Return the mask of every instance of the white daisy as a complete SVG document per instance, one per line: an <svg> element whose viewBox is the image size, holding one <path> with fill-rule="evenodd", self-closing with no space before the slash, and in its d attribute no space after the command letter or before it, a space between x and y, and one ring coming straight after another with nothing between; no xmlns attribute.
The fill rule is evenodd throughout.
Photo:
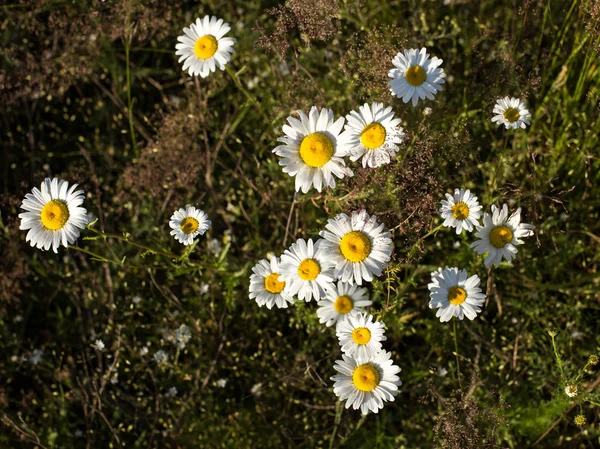
<svg viewBox="0 0 600 449"><path fill-rule="evenodd" d="M278 164L283 167L283 172L295 177L295 189L304 193L308 192L312 185L320 193L323 187L335 188L336 184L335 177L340 178L347 176L353 176L353 172L345 166L343 158L347 153L338 143L339 135L344 124L344 118L342 117L335 121L333 111L325 108L320 111L313 105L308 116L302 111L298 111L301 120L288 116L289 125L284 125L282 129L286 136L277 139L284 144L276 147L272 152L282 157Z"/></svg>
<svg viewBox="0 0 600 449"><path fill-rule="evenodd" d="M471 194L469 190L459 189L454 189L454 195L446 194L447 201L442 199L440 211L441 215L445 220L443 226L456 228L456 234L460 234L464 229L470 233L474 227L479 227L479 219L481 215L482 206L479 205L477 197Z"/></svg>
<svg viewBox="0 0 600 449"><path fill-rule="evenodd" d="M185 209L181 208L173 213L168 224L172 229L170 233L178 241L184 245L190 245L193 243L195 236L202 235L207 231L211 224L207 214L203 211L192 206L187 206Z"/></svg>
<svg viewBox="0 0 600 449"><path fill-rule="evenodd" d="M100 339L96 339L93 345L94 349L98 351L102 351L105 349L105 345L103 341Z"/></svg>
<svg viewBox="0 0 600 449"><path fill-rule="evenodd" d="M529 119L532 117L524 102L520 99L506 96L506 97L497 100L493 110L494 116L491 121L500 124L504 124L506 129L513 128L511 129L521 128L525 129L526 125L530 125Z"/></svg>
<svg viewBox="0 0 600 449"><path fill-rule="evenodd" d="M211 72L215 72L217 66L220 70L225 70L225 66L234 52L233 45L236 39L224 36L230 29L229 24L224 23L222 19L207 16L202 19L198 19L187 28L183 29L184 34L176 39L180 42L176 45L176 55L181 55L178 62L185 61L183 65L183 71L188 70L191 76L196 76L207 77Z"/></svg>
<svg viewBox="0 0 600 449"><path fill-rule="evenodd" d="M67 247L77 241L80 235L80 231L88 223L87 210L81 206L84 200L84 194L82 190L74 191L79 184L73 184L69 189L69 183L64 180L46 178L41 184L41 190L34 187L31 193L26 194L21 206L25 212L18 214L21 221L20 230L29 230L26 237L31 246L46 250L52 248L56 254L60 245Z"/></svg>
<svg viewBox="0 0 600 449"><path fill-rule="evenodd" d="M398 53L391 62L396 68L390 70L388 76L393 79L388 82L391 91L394 96L401 98L406 104L412 97L412 103L415 107L419 100L426 98L433 100L436 92L442 90L441 84L445 83L446 74L439 66L442 64L443 60L436 57L430 59L425 47L420 50L416 49L404 50L404 53Z"/></svg>
<svg viewBox="0 0 600 449"><path fill-rule="evenodd" d="M463 269L459 270L457 267L449 268L447 267L443 271L440 267L438 270L431 273L432 282L428 286L430 293L430 299L429 308L440 308L436 313L436 317L439 317L441 322L448 322L454 315L461 320L466 316L469 320L473 320L481 310L481 307L485 300L485 295L479 287L481 281L477 274L469 277L467 271Z"/></svg>
<svg viewBox="0 0 600 449"><path fill-rule="evenodd" d="M345 320L352 313L359 312L363 312L363 308L371 305L372 301L368 300L368 290L357 285L338 281L336 286L327 292L327 297L318 302L318 308L317 313L320 323L325 323L328 327Z"/></svg>
<svg viewBox="0 0 600 449"><path fill-rule="evenodd" d="M295 300L285 289L287 283L279 278L281 273L279 266L280 264L279 258L274 257L269 261L264 259L259 261L252 269L253 273L250 277L249 295L250 299L255 299L259 306L265 305L270 310L275 305L279 308L287 308L288 304L293 304Z"/></svg>
<svg viewBox="0 0 600 449"><path fill-rule="evenodd" d="M399 150L398 144L403 142L405 135L399 125L402 119L394 118L392 107L384 107L382 103L365 104L360 107L358 112L352 111L346 117L347 122L345 126L345 130L340 137L340 141L345 147L352 161L356 161L362 157L362 166L374 168L389 163L391 159Z"/></svg>
<svg viewBox="0 0 600 449"><path fill-rule="evenodd" d="M333 268L321 249L322 239L313 244L312 238L307 241L299 239L287 249L281 257L281 262L279 268L281 274L279 279L286 283L286 290L289 295L297 295L299 299L308 302L314 299L317 301L326 296L326 292L334 288L333 272Z"/></svg>
<svg viewBox="0 0 600 449"><path fill-rule="evenodd" d="M384 323L380 322L374 321L372 315L365 313L355 313L348 316L345 320L338 323L336 332L341 348L342 352L357 358L366 358L373 357L382 350L382 346L381 342L387 339L385 335Z"/></svg>
<svg viewBox="0 0 600 449"><path fill-rule="evenodd" d="M362 413L366 414L370 411L376 413L384 406L383 402L393 401L398 392L398 388L402 383L397 375L402 370L390 360L392 352L382 351L372 358L366 359L357 359L342 353L343 360L337 360L333 368L340 373L331 377L334 382L334 393L339 397L341 401L346 400L345 408L360 409Z"/></svg>
<svg viewBox="0 0 600 449"><path fill-rule="evenodd" d="M497 268L503 258L510 262L517 252L516 246L525 243L519 238L532 236L535 226L520 222L520 208L510 216L508 214L508 208L505 203L501 209L492 204L492 213L491 215L486 212L483 215L483 226L479 227L475 235L479 239L470 245L478 254L482 255L488 253L485 259L485 266L489 268L494 264Z"/></svg>
<svg viewBox="0 0 600 449"><path fill-rule="evenodd" d="M335 265L334 276L344 282L355 283L362 285L363 280L371 282L374 276L380 276L391 258L392 246L391 235L389 231L384 231L384 224L378 224L376 216L370 216L365 210L353 211L351 217L343 213L327 221L326 230L322 230L319 235L326 240L322 243L323 250Z"/></svg>

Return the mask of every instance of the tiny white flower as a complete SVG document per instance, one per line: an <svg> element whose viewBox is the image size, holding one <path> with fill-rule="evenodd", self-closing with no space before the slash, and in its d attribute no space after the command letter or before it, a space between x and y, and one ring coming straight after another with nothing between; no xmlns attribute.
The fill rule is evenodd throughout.
<svg viewBox="0 0 600 449"><path fill-rule="evenodd" d="M437 370L437 374L441 377L445 377L448 373L448 370L446 369L447 368L441 367Z"/></svg>
<svg viewBox="0 0 600 449"><path fill-rule="evenodd" d="M105 349L105 345L103 341L100 339L96 339L93 345L94 349L98 351L102 351Z"/></svg>
<svg viewBox="0 0 600 449"><path fill-rule="evenodd" d="M205 283L206 284L201 284L199 287L199 293L200 295L204 295L204 294L208 293L209 289L210 289L209 285Z"/></svg>
<svg viewBox="0 0 600 449"><path fill-rule="evenodd" d="M220 254L222 249L222 245L220 241L218 239L214 238L208 241L207 247L208 251L214 255L216 258Z"/></svg>
<svg viewBox="0 0 600 449"><path fill-rule="evenodd" d="M564 390L566 395L571 398L577 396L578 392L578 388L577 385L571 384L568 385L567 384Z"/></svg>
<svg viewBox="0 0 600 449"><path fill-rule="evenodd" d="M500 124L504 124L506 129L513 128L511 129L521 128L525 129L526 125L530 125L530 121L531 115L524 102L520 99L508 96L497 100L493 110L494 116L491 121Z"/></svg>
<svg viewBox="0 0 600 449"><path fill-rule="evenodd" d="M169 398L173 398L178 395L178 391L176 387L172 387L165 393L165 397Z"/></svg>
<svg viewBox="0 0 600 449"><path fill-rule="evenodd" d="M112 376L110 380L111 384L115 385L118 384L119 381L118 374L114 374L116 375Z"/></svg>
<svg viewBox="0 0 600 449"><path fill-rule="evenodd" d="M154 354L153 358L156 363L160 365L166 363L168 360L168 354L163 350L159 350Z"/></svg>
<svg viewBox="0 0 600 449"><path fill-rule="evenodd" d="M426 107L425 109L424 107L423 114L426 116L430 116L432 113L432 108L428 107Z"/></svg>
<svg viewBox="0 0 600 449"><path fill-rule="evenodd" d="M144 356L148 354L149 350L150 349L146 346L143 346L139 351L140 356Z"/></svg>
<svg viewBox="0 0 600 449"><path fill-rule="evenodd" d="M28 359L28 361L34 365L38 365L41 361L44 353L42 350L38 349L34 349L32 353Z"/></svg>
<svg viewBox="0 0 600 449"><path fill-rule="evenodd" d="M190 340L192 335L190 329L187 325L183 324L174 332L174 338L176 345L179 349L184 349L187 344Z"/></svg>
<svg viewBox="0 0 600 449"><path fill-rule="evenodd" d="M262 393L262 384L260 383L258 383L253 385L250 391L251 394L257 397L261 395Z"/></svg>
<svg viewBox="0 0 600 449"><path fill-rule="evenodd" d="M142 300L141 296L137 295L136 295L132 298L132 302L136 305L138 305L140 304Z"/></svg>
<svg viewBox="0 0 600 449"><path fill-rule="evenodd" d="M225 388L227 384L227 379L221 378L216 381L216 385L220 388Z"/></svg>

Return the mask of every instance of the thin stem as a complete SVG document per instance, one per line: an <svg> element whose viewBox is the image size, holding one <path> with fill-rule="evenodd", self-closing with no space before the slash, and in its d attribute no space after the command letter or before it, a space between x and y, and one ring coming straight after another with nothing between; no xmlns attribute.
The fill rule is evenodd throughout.
<svg viewBox="0 0 600 449"><path fill-rule="evenodd" d="M111 263L121 266L125 266L131 268L136 268L131 266L130 266L120 261L109 259L103 256L78 246L69 245L67 249L72 249L89 255L95 258L100 261L104 262Z"/></svg>
<svg viewBox="0 0 600 449"><path fill-rule="evenodd" d="M225 68L227 72L230 76L235 84L255 107L256 107L267 123L271 123L268 117L260 104L242 85L237 77L230 68L230 67L226 65Z"/></svg>
<svg viewBox="0 0 600 449"><path fill-rule="evenodd" d="M554 335L551 335L552 343L555 357L561 374L561 378L563 382L566 382L566 378L564 372L562 364L562 360L557 348Z"/></svg>
<svg viewBox="0 0 600 449"><path fill-rule="evenodd" d="M133 115L133 106L131 94L131 85L130 62L130 46L132 29L130 28L129 17L129 10L126 16L126 34L124 43L126 60L126 76L128 108L128 115L130 132L132 143L132 147L135 157L139 156L135 134Z"/></svg>
<svg viewBox="0 0 600 449"><path fill-rule="evenodd" d="M342 402L338 401L336 404L336 413L333 430L331 435L329 449L333 449L335 438L337 431L339 425L341 421L341 417L343 410Z"/></svg>
<svg viewBox="0 0 600 449"><path fill-rule="evenodd" d="M100 236L105 239L112 238L121 241L126 242L141 249L154 253L162 255L174 259L182 259L186 255L185 251L182 256L178 256L174 254L169 252L156 249L140 243L134 241L124 236L116 234L108 234L101 231L92 227L88 226L88 229L92 231Z"/></svg>
<svg viewBox="0 0 600 449"><path fill-rule="evenodd" d="M455 351L456 360L457 374L460 389L462 390L462 385L460 368L459 361L458 345L457 338L457 330L456 319L453 319L453 323Z"/></svg>

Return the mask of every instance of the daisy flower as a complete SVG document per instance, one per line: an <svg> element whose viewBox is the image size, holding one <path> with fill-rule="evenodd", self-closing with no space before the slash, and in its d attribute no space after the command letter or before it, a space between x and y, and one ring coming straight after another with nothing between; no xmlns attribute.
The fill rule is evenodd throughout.
<svg viewBox="0 0 600 449"><path fill-rule="evenodd" d="M320 193L323 187L335 188L336 184L335 177L342 179L346 176L353 176L353 172L345 166L343 158L347 153L338 143L339 135L344 124L344 117L334 121L334 115L332 110L324 108L320 111L313 105L308 116L302 111L298 111L300 120L288 116L289 125L284 125L282 129L286 136L277 139L284 144L276 147L272 152L283 158L278 162L283 168L283 172L295 177L295 189L304 193L308 192L312 186Z"/></svg>
<svg viewBox="0 0 600 449"><path fill-rule="evenodd" d="M362 157L362 166L374 168L385 164L389 164L391 159L399 151L398 144L403 142L405 135L400 125L401 119L395 118L391 107L384 107L382 103L365 104L360 107L358 112L352 111L346 117L345 130L339 138L349 154L352 161L356 161Z"/></svg>
<svg viewBox="0 0 600 449"><path fill-rule="evenodd" d="M443 200L441 202L442 207L440 209L441 216L445 219L443 226L456 228L456 234L460 234L464 229L470 233L474 227L478 227L482 208L479 204L476 196L471 194L469 190L459 189L454 189L454 195L446 194L447 201Z"/></svg>
<svg viewBox="0 0 600 449"><path fill-rule="evenodd" d="M362 413L366 414L370 411L376 413L384 406L383 402L393 401L398 392L398 388L402 383L397 375L402 370L390 360L392 352L382 351L375 356L367 359L358 359L342 353L343 360L337 360L333 368L340 373L331 377L334 382L334 392L342 401L346 400L345 408L360 409Z"/></svg>
<svg viewBox="0 0 600 449"><path fill-rule="evenodd" d="M428 286L430 293L430 299L429 308L440 308L436 313L436 317L440 318L440 322L447 322L454 316L462 320L465 315L469 320L473 320L481 310L481 307L485 300L485 295L479 287L481 281L477 274L469 277L467 271L463 269L459 270L457 267L449 268L447 267L443 271L440 267L438 270L431 273L432 282Z"/></svg>
<svg viewBox="0 0 600 449"><path fill-rule="evenodd" d="M288 294L292 296L297 295L299 299L308 302L314 299L317 301L326 296L326 292L334 288L333 281L333 269L323 252L320 245L321 240L313 244L312 238L307 241L299 239L287 249L281 257L281 262L279 267L280 273L280 281L286 282L286 290Z"/></svg>
<svg viewBox="0 0 600 449"><path fill-rule="evenodd" d="M363 312L363 308L371 305L372 301L368 300L368 289L359 287L355 284L351 284L338 281L336 286L327 292L327 297L318 302L318 308L317 313L320 323L325 323L327 327L345 320L351 313L358 312Z"/></svg>
<svg viewBox="0 0 600 449"><path fill-rule="evenodd" d="M74 191L79 184L73 184L69 189L69 183L64 180L46 178L41 184L41 190L34 187L31 193L26 194L21 206L25 212L18 214L21 221L20 230L29 230L26 237L31 246L46 250L52 248L56 254L60 245L67 247L77 241L80 235L80 231L88 223L87 210L81 206L84 200L84 194L82 190Z"/></svg>
<svg viewBox="0 0 600 449"><path fill-rule="evenodd" d="M225 66L234 52L233 45L236 39L224 36L230 29L229 24L224 23L222 19L207 16L202 19L198 19L188 27L183 29L184 35L177 37L178 41L176 55L181 55L178 62L184 61L183 70L187 70L191 76L196 76L207 77L211 72L215 72L217 66L220 70L225 70Z"/></svg>
<svg viewBox="0 0 600 449"><path fill-rule="evenodd" d="M446 74L439 66L442 64L443 60L436 57L430 59L425 47L420 50L416 49L404 50L404 53L398 53L391 62L396 68L390 70L388 76L393 79L388 82L392 95L402 99L406 103L412 98L412 105L416 106L419 100L427 98L433 100L436 92L442 90L441 84L445 83Z"/></svg>
<svg viewBox="0 0 600 449"><path fill-rule="evenodd" d="M491 121L500 124L504 124L506 129L513 128L511 129L521 128L525 129L526 125L530 125L529 119L532 117L524 102L520 99L506 96L506 97L497 100L493 110L494 116Z"/></svg>
<svg viewBox="0 0 600 449"><path fill-rule="evenodd" d="M332 260L335 265L334 276L344 282L355 283L362 285L363 280L371 282L374 276L380 276L391 258L392 246L391 235L389 231L383 231L385 225L377 223L377 216L371 216L364 210L353 212L351 217L343 213L327 221L326 230L322 230L319 235L326 240L322 243L323 249Z"/></svg>
<svg viewBox="0 0 600 449"><path fill-rule="evenodd" d="M279 308L288 308L288 303L293 304L295 299L285 290L286 282L280 280L279 258L273 257L268 261L264 259L259 261L252 269L253 273L250 277L249 295L250 299L255 299L259 306L265 305L270 310L275 305Z"/></svg>
<svg viewBox="0 0 600 449"><path fill-rule="evenodd" d="M184 245L190 245L194 242L194 238L199 235L203 235L207 231L211 224L207 214L203 211L192 206L187 206L185 209L181 208L173 213L168 224L172 229L170 233L178 241Z"/></svg>
<svg viewBox="0 0 600 449"><path fill-rule="evenodd" d="M345 320L338 323L336 334L338 338L342 352L354 357L361 358L367 358L372 357L382 350L382 346L381 342L386 340L385 331L383 322L374 321L372 315L365 313L355 313L347 316Z"/></svg>
<svg viewBox="0 0 600 449"><path fill-rule="evenodd" d="M520 208L510 216L508 214L508 208L505 203L501 209L492 204L492 213L491 215L486 212L483 215L483 226L479 227L475 235L479 239L470 245L478 254L482 255L488 253L485 259L485 266L489 268L492 264L498 267L502 258L510 262L517 252L516 246L525 243L519 238L532 236L535 228L532 224L521 223Z"/></svg>

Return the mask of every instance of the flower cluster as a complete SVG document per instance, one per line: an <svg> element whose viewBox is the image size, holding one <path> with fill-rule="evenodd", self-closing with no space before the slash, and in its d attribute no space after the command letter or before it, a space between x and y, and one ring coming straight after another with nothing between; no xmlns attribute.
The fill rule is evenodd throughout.
<svg viewBox="0 0 600 449"><path fill-rule="evenodd" d="M483 264L489 269L494 264L497 268L503 258L510 262L517 252L516 246L524 242L519 238L533 235L533 225L520 222L520 208L510 215L506 204L500 209L494 204L491 208L491 215L486 212L483 213L483 225L480 224L481 210L477 197L468 190L456 189L453 195L446 194L447 199L441 201L440 215L444 218L443 226L455 228L457 233L477 231L474 235L479 238L469 246L481 255L488 253ZM445 267L431 273L432 282L428 286L430 293L430 308L438 308L436 315L443 322L449 321L452 317L474 319L480 311L485 299L480 287L481 280L477 275L469 276L465 269Z"/></svg>

